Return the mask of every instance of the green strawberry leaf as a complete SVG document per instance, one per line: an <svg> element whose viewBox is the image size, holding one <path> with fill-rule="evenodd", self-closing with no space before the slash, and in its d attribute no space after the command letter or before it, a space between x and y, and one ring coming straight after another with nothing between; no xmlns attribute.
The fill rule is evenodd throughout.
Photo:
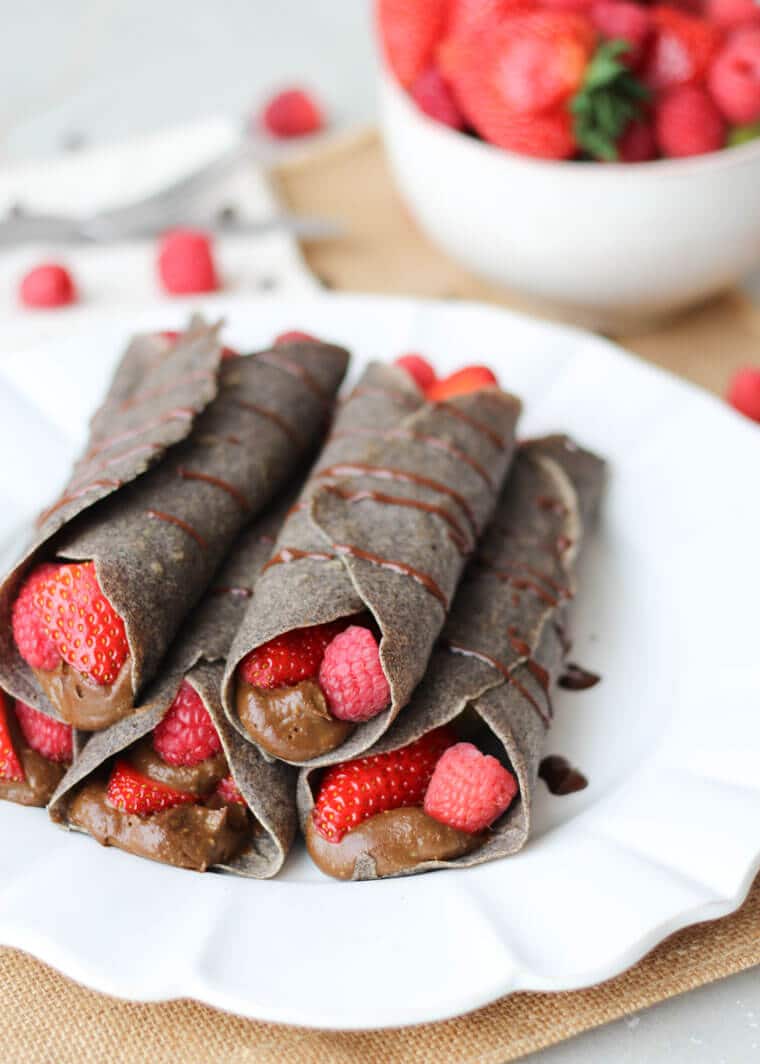
<svg viewBox="0 0 760 1064"><path fill-rule="evenodd" d="M617 157L617 142L631 120L639 116L650 95L648 90L633 74L621 59L630 48L629 43L621 38L604 42L597 49L586 70L583 84L571 101L570 108L574 118L574 132L579 147L593 158L614 161Z"/></svg>

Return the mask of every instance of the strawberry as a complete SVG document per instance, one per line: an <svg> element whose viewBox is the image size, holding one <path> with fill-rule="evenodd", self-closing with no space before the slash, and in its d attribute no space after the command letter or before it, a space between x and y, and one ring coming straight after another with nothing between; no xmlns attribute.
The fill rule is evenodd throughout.
<svg viewBox="0 0 760 1064"><path fill-rule="evenodd" d="M239 665L239 671L243 680L253 686L269 689L296 684L305 680L313 679L317 676L327 646L345 626L345 622L339 621L306 628L292 630L276 637L250 652Z"/></svg>
<svg viewBox="0 0 760 1064"><path fill-rule="evenodd" d="M442 402L450 399L486 388L498 387L498 380L491 370L484 366L475 365L464 368L446 377L435 381L426 394L427 399L432 402Z"/></svg>
<svg viewBox="0 0 760 1064"><path fill-rule="evenodd" d="M667 157L685 157L717 151L726 144L726 127L723 119L715 104L706 90L697 85L685 85L674 89L664 95L656 104L655 117L656 135L661 152Z"/></svg>
<svg viewBox="0 0 760 1064"><path fill-rule="evenodd" d="M448 4L446 0L377 0L376 15L379 33L389 66L402 85L407 89L431 62L434 51L445 30Z"/></svg>
<svg viewBox="0 0 760 1064"><path fill-rule="evenodd" d="M107 786L107 800L116 809L140 816L144 816L171 808L183 804L191 804L197 801L197 795L180 791L158 782L138 772L127 761L118 761L114 764Z"/></svg>
<svg viewBox="0 0 760 1064"><path fill-rule="evenodd" d="M642 77L648 87L657 92L677 86L698 83L706 74L709 66L721 43L721 33L719 29L701 18L662 5L649 9L653 25L653 39L643 66Z"/></svg>
<svg viewBox="0 0 760 1064"><path fill-rule="evenodd" d="M574 154L575 146L571 120L566 108L567 101L581 88L587 66L595 45L596 34L589 20L575 13L539 10L514 14L486 32L481 31L462 38L449 55L447 72L453 91L470 123L487 141L507 149L544 158L567 158Z"/></svg>
<svg viewBox="0 0 760 1064"><path fill-rule="evenodd" d="M276 336L274 342L274 346L279 346L290 343L301 342L315 342L316 338L311 334L298 330L291 330L282 333Z"/></svg>
<svg viewBox="0 0 760 1064"><path fill-rule="evenodd" d="M466 124L464 117L448 86L437 67L431 65L419 75L412 84L409 91L411 96L421 111L434 120L451 128L461 130Z"/></svg>
<svg viewBox="0 0 760 1064"><path fill-rule="evenodd" d="M705 13L708 20L726 30L730 30L747 25L760 25L760 5L754 0L706 0Z"/></svg>
<svg viewBox="0 0 760 1064"><path fill-rule="evenodd" d="M747 366L737 371L733 376L730 382L727 397L731 405L738 411L754 421L760 423L760 367L753 367Z"/></svg>
<svg viewBox="0 0 760 1064"><path fill-rule="evenodd" d="M629 45L628 50L620 56L621 60L632 69L636 68L643 57L645 44L650 36L652 24L648 10L639 3L634 3L629 0L596 0L589 12L591 20L601 35L609 40L618 39L625 40Z"/></svg>
<svg viewBox="0 0 760 1064"><path fill-rule="evenodd" d="M472 743L462 742L449 747L438 760L424 798L424 810L431 817L458 830L473 833L483 831L505 812L517 794L518 786L515 778L494 756L482 754Z"/></svg>
<svg viewBox="0 0 760 1064"><path fill-rule="evenodd" d="M219 282L213 257L211 238L207 233L192 229L177 229L166 232L159 242L157 260L158 274L164 288L169 294L192 294L213 291L219 288Z"/></svg>
<svg viewBox="0 0 760 1064"><path fill-rule="evenodd" d="M19 290L19 300L25 306L31 308L43 308L47 309L66 305L75 302L77 298L76 288L71 275L64 266L54 263L46 263L31 269L22 279Z"/></svg>
<svg viewBox="0 0 760 1064"><path fill-rule="evenodd" d="M16 701L15 712L21 731L28 746L48 760L60 763L71 762L73 754L72 729L70 725L56 721L30 706L20 701Z"/></svg>
<svg viewBox="0 0 760 1064"><path fill-rule="evenodd" d="M312 95L301 89L293 88L278 93L266 105L261 116L261 123L272 136L279 138L298 137L316 132L324 126L325 122L322 109Z"/></svg>
<svg viewBox="0 0 760 1064"><path fill-rule="evenodd" d="M715 58L709 71L708 86L713 99L726 119L731 123L737 125L751 124L760 119L760 25L737 29Z"/></svg>
<svg viewBox="0 0 760 1064"><path fill-rule="evenodd" d="M44 564L34 570L23 586L13 608L13 632L19 652L32 667L50 670L62 659L98 686L114 683L130 651L123 622L101 591L93 563ZM54 645L58 656L54 662L52 652Z"/></svg>
<svg viewBox="0 0 760 1064"><path fill-rule="evenodd" d="M166 714L153 731L153 747L164 762L177 766L193 766L221 751L221 742L216 729L201 698L189 683L184 681Z"/></svg>
<svg viewBox="0 0 760 1064"><path fill-rule="evenodd" d="M489 35L495 32L503 21L514 14L535 9L539 5L533 0L450 0L450 7L445 36L436 50L436 60L443 77L448 80L451 71L456 70L462 51L472 47L473 36Z"/></svg>
<svg viewBox="0 0 760 1064"><path fill-rule="evenodd" d="M572 99L570 108L574 117L574 132L577 145L593 158L611 160L618 158L618 143L631 122L640 116L649 92L632 72L627 64L630 48L626 40L609 40L600 44L586 70L582 88Z"/></svg>
<svg viewBox="0 0 760 1064"><path fill-rule="evenodd" d="M628 125L617 143L617 155L618 161L626 163L635 163L653 160L657 157L657 144L654 129L650 121L643 119L634 119Z"/></svg>
<svg viewBox="0 0 760 1064"><path fill-rule="evenodd" d="M217 786L215 793L217 797L228 803L232 804L237 803L245 806L246 803L231 774L222 779Z"/></svg>
<svg viewBox="0 0 760 1064"><path fill-rule="evenodd" d="M436 373L430 362L421 355L416 353L408 353L396 358L394 364L405 370L423 392L430 388L436 380Z"/></svg>
<svg viewBox="0 0 760 1064"><path fill-rule="evenodd" d="M321 781L312 816L315 828L328 842L338 843L350 831L371 816L396 808L421 806L436 764L442 753L456 741L452 731L444 726L430 732L407 746L397 750L335 765L327 769Z"/></svg>
<svg viewBox="0 0 760 1064"><path fill-rule="evenodd" d="M0 780L12 782L22 782L25 778L23 769L12 743L8 722L9 706L7 696L0 690Z"/></svg>

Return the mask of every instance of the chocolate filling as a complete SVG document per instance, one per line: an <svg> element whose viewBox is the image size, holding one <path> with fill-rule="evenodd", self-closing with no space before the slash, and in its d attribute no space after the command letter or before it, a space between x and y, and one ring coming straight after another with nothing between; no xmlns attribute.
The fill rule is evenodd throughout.
<svg viewBox="0 0 760 1064"><path fill-rule="evenodd" d="M14 742L14 746L26 778L22 781L0 780L0 800L6 800L28 806L45 807L69 766L65 763L57 763L47 759L22 742Z"/></svg>
<svg viewBox="0 0 760 1064"><path fill-rule="evenodd" d="M295 762L302 762L329 752L344 742L355 726L351 723L335 719L329 712L324 695L318 685L312 681L303 681L297 685L267 690L239 681L237 686L236 705L238 716L247 733L261 748L272 756Z"/></svg>
<svg viewBox="0 0 760 1064"><path fill-rule="evenodd" d="M214 789L219 782L230 773L225 756L221 752L192 766L176 766L165 763L154 749L152 732L137 743L129 750L127 759L137 771L160 783L164 784L174 789L199 795L207 794Z"/></svg>
<svg viewBox="0 0 760 1064"><path fill-rule="evenodd" d="M326 874L339 879L366 878L366 871L372 871L377 877L398 875L425 861L453 859L470 852L483 844L485 833L467 833L451 827L430 817L420 807L405 807L384 812L368 818L347 834L337 843L327 842L314 826L313 818L309 817L305 830L307 848L316 865Z"/></svg>
<svg viewBox="0 0 760 1064"><path fill-rule="evenodd" d="M204 804L179 806L143 817L115 809L107 800L105 780L91 780L84 785L71 801L68 808L68 823L87 832L103 845L112 845L137 855L179 867L203 872L213 865L228 862L238 854L247 842L253 829L252 819L247 809L239 803L225 803L217 798L211 798Z"/></svg>
<svg viewBox="0 0 760 1064"><path fill-rule="evenodd" d="M131 713L134 707L134 694L131 675L131 663L129 657L123 665L115 683L111 685L95 685L63 660L53 671L33 669L37 681L64 721L83 731L100 731Z"/></svg>

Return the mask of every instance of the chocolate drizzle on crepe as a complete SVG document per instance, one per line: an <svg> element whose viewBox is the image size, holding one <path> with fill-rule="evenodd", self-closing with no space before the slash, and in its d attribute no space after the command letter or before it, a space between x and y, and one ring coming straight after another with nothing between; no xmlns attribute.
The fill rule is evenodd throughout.
<svg viewBox="0 0 760 1064"><path fill-rule="evenodd" d="M448 860L410 861L403 875L440 867L464 867L514 853L523 846L529 834L531 807L538 771L552 717L550 689L560 674L566 649L565 624L568 605L575 592L574 574L578 550L593 522L602 490L604 467L601 460L560 436L522 444L492 520L459 588L441 638L422 681L404 713L369 753L380 753L404 747L438 726L459 719L477 744L502 757L518 779L519 797L473 852ZM298 798L302 827L306 827L314 805L315 770L306 767L299 775ZM378 873L369 854L357 853L353 878L374 879ZM557 537L566 536L573 545L557 554Z"/></svg>
<svg viewBox="0 0 760 1064"><path fill-rule="evenodd" d="M277 349L221 362L216 330L196 320L187 332L171 343L158 334L138 338L131 344L118 368L105 402L92 419L89 443L60 499L42 515L40 531L23 558L0 586L0 680L15 696L57 717L14 645L9 621L12 604L27 570L40 560L94 561L102 591L125 622L130 651L131 689L139 696L153 676L182 621L198 600L246 521L260 512L307 458L327 426L326 397L336 394L349 359L345 350L317 342L290 344L286 354Z"/></svg>
<svg viewBox="0 0 760 1064"><path fill-rule="evenodd" d="M224 680L224 706L233 723L244 734L236 703L236 667L250 651L284 632L369 612L381 632L380 657L393 696L388 710L358 727L340 746L307 762L325 764L359 754L380 737L411 696L435 644L465 564L496 505L497 494L513 455L515 425L520 407L518 400L495 388L460 396L445 403L429 403L404 371L397 367L372 363L357 386L339 406L331 434L297 504L292 509L261 578L261 606L254 600L233 646Z"/></svg>

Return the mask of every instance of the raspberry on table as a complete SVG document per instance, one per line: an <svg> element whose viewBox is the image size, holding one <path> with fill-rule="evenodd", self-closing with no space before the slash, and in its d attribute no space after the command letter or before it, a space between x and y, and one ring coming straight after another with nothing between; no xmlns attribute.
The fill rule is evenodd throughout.
<svg viewBox="0 0 760 1064"><path fill-rule="evenodd" d="M517 780L494 756L482 754L471 742L461 742L452 746L444 752L436 765L424 798L424 810L429 816L458 830L474 833L484 830L506 811L518 792Z"/></svg>
<svg viewBox="0 0 760 1064"><path fill-rule="evenodd" d="M71 274L67 268L57 263L44 263L29 270L22 279L19 288L19 297L21 304L29 308L48 309L64 306L73 303L77 300L77 293L75 284Z"/></svg>
<svg viewBox="0 0 760 1064"><path fill-rule="evenodd" d="M313 95L301 89L293 88L278 93L266 104L261 117L262 126L273 136L279 138L290 138L314 133L323 128L325 121L323 112Z"/></svg>
<svg viewBox="0 0 760 1064"><path fill-rule="evenodd" d="M735 409L750 419L760 423L760 367L744 367L735 373L730 382L727 395L728 400Z"/></svg>
<svg viewBox="0 0 760 1064"><path fill-rule="evenodd" d="M177 229L166 232L158 244L157 265L159 277L164 288L169 294L191 294L215 291L220 287L213 255L212 244L209 234L196 229Z"/></svg>

